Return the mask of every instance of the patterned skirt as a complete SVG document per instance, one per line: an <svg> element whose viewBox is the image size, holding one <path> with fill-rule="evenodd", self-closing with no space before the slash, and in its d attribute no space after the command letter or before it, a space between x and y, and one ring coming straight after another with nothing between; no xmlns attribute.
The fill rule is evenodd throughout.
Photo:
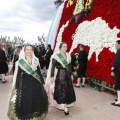
<svg viewBox="0 0 120 120"><path fill-rule="evenodd" d="M15 90L13 89L10 100L9 104L8 113L7 113L9 120L21 120L16 116L15 109L15 102L14 104L12 100L11 102L11 100L15 94ZM46 117L48 112L46 110L46 113L44 113L40 116L34 117L35 118L25 119L20 119L23 120L42 120Z"/></svg>
<svg viewBox="0 0 120 120"><path fill-rule="evenodd" d="M72 82L71 78L71 74L64 68L60 68L60 70L59 68L56 76L55 84L54 99L55 100L56 100L58 104L70 104L76 101L76 98Z"/></svg>

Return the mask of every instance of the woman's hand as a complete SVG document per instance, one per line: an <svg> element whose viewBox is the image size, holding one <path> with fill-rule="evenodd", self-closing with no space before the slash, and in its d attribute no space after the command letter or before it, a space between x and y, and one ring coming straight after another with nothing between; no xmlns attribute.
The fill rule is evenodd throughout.
<svg viewBox="0 0 120 120"><path fill-rule="evenodd" d="M114 76L115 75L114 72L111 72L111 76Z"/></svg>
<svg viewBox="0 0 120 120"><path fill-rule="evenodd" d="M54 77L51 77L51 78L50 82L53 83L54 83Z"/></svg>
<svg viewBox="0 0 120 120"><path fill-rule="evenodd" d="M16 101L16 96L17 98L16 93L12 98L11 100L14 104Z"/></svg>
<svg viewBox="0 0 120 120"><path fill-rule="evenodd" d="M73 75L71 75L71 79L73 82Z"/></svg>

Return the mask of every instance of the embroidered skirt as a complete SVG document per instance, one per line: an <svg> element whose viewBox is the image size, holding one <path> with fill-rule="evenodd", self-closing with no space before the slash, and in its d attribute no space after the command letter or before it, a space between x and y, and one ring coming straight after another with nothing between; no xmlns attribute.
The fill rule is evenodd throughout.
<svg viewBox="0 0 120 120"><path fill-rule="evenodd" d="M11 102L11 100L15 94L15 90L13 90L11 96L8 109L8 113L7 113L9 120L21 120L16 116L15 109L15 102L14 104L12 100ZM34 117L35 118L24 119L20 119L23 120L42 120L46 117L48 112L47 111L40 116Z"/></svg>

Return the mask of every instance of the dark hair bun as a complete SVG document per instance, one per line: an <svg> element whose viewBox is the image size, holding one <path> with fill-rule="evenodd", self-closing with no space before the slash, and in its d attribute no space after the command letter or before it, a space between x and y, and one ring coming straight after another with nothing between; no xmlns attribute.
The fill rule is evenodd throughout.
<svg viewBox="0 0 120 120"><path fill-rule="evenodd" d="M60 43L59 49L61 49L63 45L64 44L68 44L65 42L61 42L63 43Z"/></svg>

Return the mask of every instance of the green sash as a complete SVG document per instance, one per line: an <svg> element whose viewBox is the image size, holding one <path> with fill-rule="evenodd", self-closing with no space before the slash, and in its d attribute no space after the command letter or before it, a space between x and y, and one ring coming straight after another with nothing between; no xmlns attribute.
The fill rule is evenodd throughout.
<svg viewBox="0 0 120 120"><path fill-rule="evenodd" d="M25 63L27 62L23 59L21 59L20 58L19 63L22 67L24 67L25 70L31 74L29 75L31 75L40 82L41 82L40 77L28 64L29 63Z"/></svg>
<svg viewBox="0 0 120 120"><path fill-rule="evenodd" d="M57 55L65 66L65 67L69 72L68 64L65 58L59 53Z"/></svg>

